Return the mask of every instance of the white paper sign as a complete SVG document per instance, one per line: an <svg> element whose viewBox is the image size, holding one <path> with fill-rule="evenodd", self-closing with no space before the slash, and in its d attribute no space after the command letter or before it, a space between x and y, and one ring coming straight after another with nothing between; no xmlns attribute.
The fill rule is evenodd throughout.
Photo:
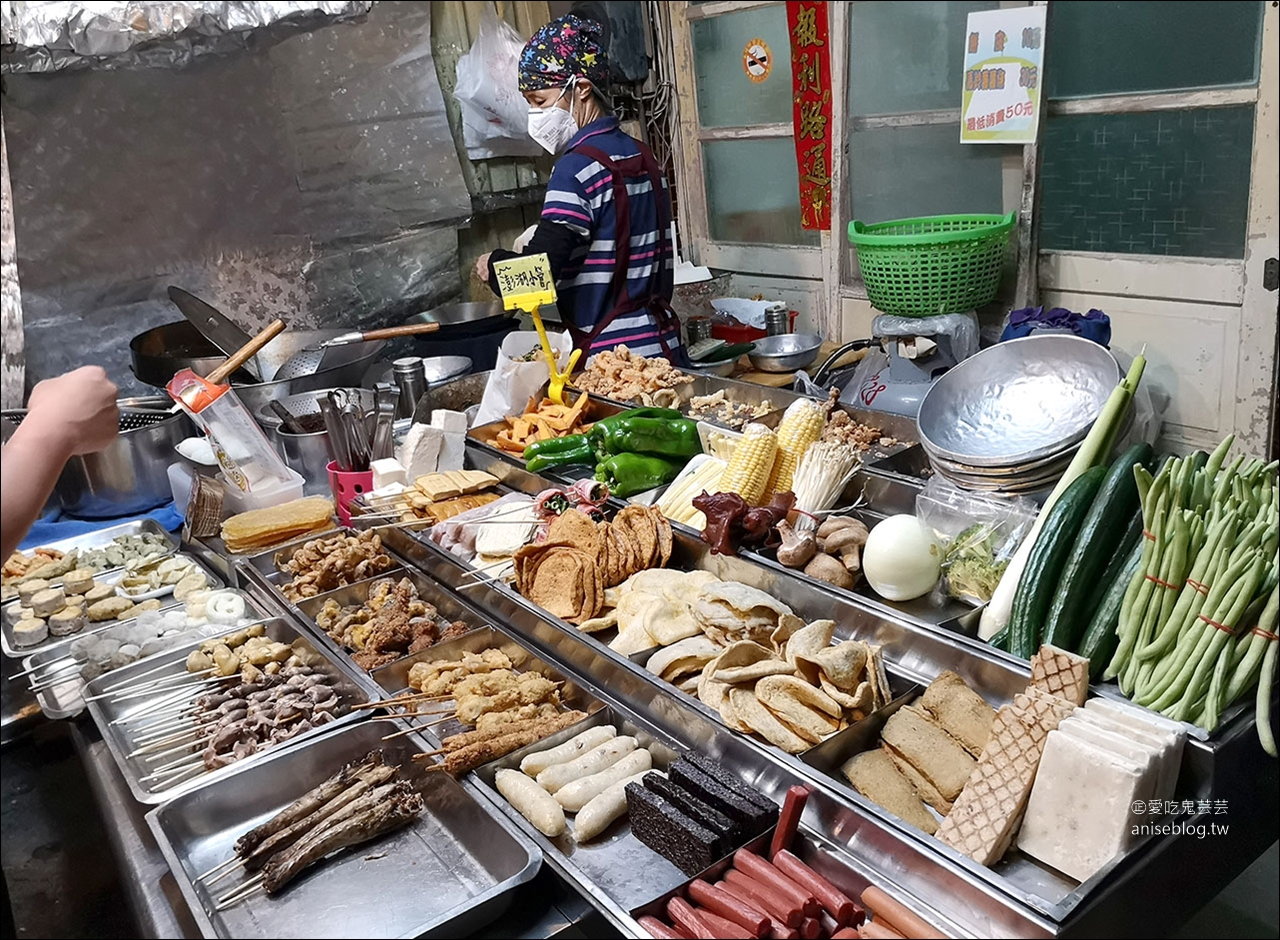
<svg viewBox="0 0 1280 940"><path fill-rule="evenodd" d="M970 13L967 18L961 117L961 143L1033 144L1037 133L1043 83L1043 58L1047 6L1039 5Z"/></svg>

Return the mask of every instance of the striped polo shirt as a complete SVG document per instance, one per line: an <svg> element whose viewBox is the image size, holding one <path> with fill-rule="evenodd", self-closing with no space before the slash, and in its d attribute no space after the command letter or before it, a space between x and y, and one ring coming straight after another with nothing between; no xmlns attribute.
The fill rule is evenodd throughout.
<svg viewBox="0 0 1280 940"><path fill-rule="evenodd" d="M611 289L617 255L615 248L618 237L612 174L603 164L573 150L580 144L589 144L616 161L638 155L637 141L620 130L618 118L609 115L582 127L551 170L541 220L569 226L581 237L591 240L574 253L557 282L558 308L563 317L588 332L616 305ZM629 201L631 250L627 286L631 299L658 296L669 301L672 295L673 251L669 232L660 232L658 198L668 199L666 192L655 194L649 177L642 172L626 179ZM654 319L643 309L632 315L618 317L591 343L591 353L624 344L641 356L663 356ZM673 350L680 342L678 329L663 335Z"/></svg>

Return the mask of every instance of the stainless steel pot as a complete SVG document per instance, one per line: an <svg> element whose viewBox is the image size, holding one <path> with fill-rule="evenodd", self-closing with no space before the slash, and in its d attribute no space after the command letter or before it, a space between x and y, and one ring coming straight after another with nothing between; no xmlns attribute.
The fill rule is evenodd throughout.
<svg viewBox="0 0 1280 940"><path fill-rule="evenodd" d="M172 493L166 468L177 460L174 447L196 431L184 413L170 414L167 410L172 404L167 397L138 397L119 400L121 433L115 442L100 453L74 457L66 464L56 484L54 494L63 511L70 515L88 518L108 518L144 512L171 501ZM25 410L4 411L4 417L18 425L25 416Z"/></svg>
<svg viewBox="0 0 1280 940"><path fill-rule="evenodd" d="M199 375L206 375L226 358L186 320L155 327L135 336L130 344L133 372L140 381L159 388L165 387L174 374L184 368L190 368ZM343 359L334 366L315 373L287 380L256 383L246 373L238 372L232 376L231 383L242 403L252 412L256 412L270 401L305 391L343 386L359 386L365 374L382 349L382 343L372 342L341 347ZM342 334L344 330L322 330L298 331L290 330L272 340L257 358L264 375L272 375L295 352Z"/></svg>

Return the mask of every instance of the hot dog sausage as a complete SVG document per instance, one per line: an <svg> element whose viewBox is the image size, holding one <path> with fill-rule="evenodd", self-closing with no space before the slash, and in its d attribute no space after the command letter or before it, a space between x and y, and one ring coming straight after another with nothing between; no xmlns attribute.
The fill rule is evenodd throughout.
<svg viewBox="0 0 1280 940"><path fill-rule="evenodd" d="M847 927L834 932L831 936L832 940L859 940L860 936L858 929L851 927Z"/></svg>
<svg viewBox="0 0 1280 940"><path fill-rule="evenodd" d="M775 858L778 852L789 848L793 839L803 813L809 792L807 788L797 785L788 788L778 823L771 841L769 859Z"/></svg>
<svg viewBox="0 0 1280 940"><path fill-rule="evenodd" d="M687 892L690 900L701 907L746 929L754 938L763 938L769 932L770 918L748 906L743 904L736 898L701 880L693 880L688 886Z"/></svg>
<svg viewBox="0 0 1280 940"><path fill-rule="evenodd" d="M717 915L713 912L703 908L695 908L697 915L705 921L713 932L713 936L722 940L755 940L756 935L739 924Z"/></svg>
<svg viewBox="0 0 1280 940"><path fill-rule="evenodd" d="M744 849L740 849L733 854L733 866L749 875L757 881L766 883L774 887L803 908L806 917L816 917L822 910L821 904L811 892L801 887L764 859Z"/></svg>
<svg viewBox="0 0 1280 940"><path fill-rule="evenodd" d="M688 902L677 896L670 899L667 904L667 913L674 925L694 940L717 940L716 934Z"/></svg>
<svg viewBox="0 0 1280 940"><path fill-rule="evenodd" d="M856 917L857 905L828 881L810 868L789 851L783 850L774 857L773 864L786 876L817 897L821 904L834 919L839 926L844 926L854 923L862 923Z"/></svg>
<svg viewBox="0 0 1280 940"><path fill-rule="evenodd" d="M639 917L637 921L654 940L687 940L684 934L677 931L653 917L648 915Z"/></svg>
<svg viewBox="0 0 1280 940"><path fill-rule="evenodd" d="M766 907L766 913L790 928L797 928L804 918L802 905L795 903L783 893L770 886L756 880L736 869L730 868L725 875L725 880L746 892Z"/></svg>
<svg viewBox="0 0 1280 940"><path fill-rule="evenodd" d="M946 936L878 887L870 886L862 892L861 899L866 908L875 912L877 919L885 922L896 931L907 937L923 940L936 940Z"/></svg>
<svg viewBox="0 0 1280 940"><path fill-rule="evenodd" d="M820 919L811 917L805 919L800 926L799 931L802 940L816 940L821 936L822 930Z"/></svg>
<svg viewBox="0 0 1280 940"><path fill-rule="evenodd" d="M716 887L737 899L750 908L766 916L769 920L771 940L798 940L798 932L786 926L784 922L770 912L758 896L753 896L741 886L725 880L717 883Z"/></svg>

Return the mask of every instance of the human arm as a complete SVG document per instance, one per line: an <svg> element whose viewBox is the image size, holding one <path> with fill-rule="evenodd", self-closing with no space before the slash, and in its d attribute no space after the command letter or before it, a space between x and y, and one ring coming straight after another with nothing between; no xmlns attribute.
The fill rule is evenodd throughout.
<svg viewBox="0 0 1280 940"><path fill-rule="evenodd" d="M52 491L66 461L72 456L100 451L111 444L118 432L117 388L99 366L88 366L37 384L31 393L26 416L3 448L0 458L0 557L8 557L15 549L38 516Z"/></svg>
<svg viewBox="0 0 1280 940"><path fill-rule="evenodd" d="M562 273L570 264L575 254L590 242L590 235L559 222L549 221L545 218L540 221L532 238L521 252L498 249L482 257L478 263L477 272L488 283L495 294L500 294L494 267L495 263L518 257L546 253L555 279L560 280ZM484 265L483 272L479 265L481 261Z"/></svg>

